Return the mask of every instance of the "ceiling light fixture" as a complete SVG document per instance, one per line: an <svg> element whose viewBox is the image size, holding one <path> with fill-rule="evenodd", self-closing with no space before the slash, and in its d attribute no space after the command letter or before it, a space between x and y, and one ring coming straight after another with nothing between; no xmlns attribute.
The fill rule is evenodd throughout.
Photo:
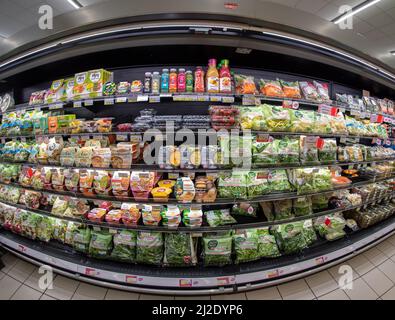
<svg viewBox="0 0 395 320"><path fill-rule="evenodd" d="M349 12L347 12L332 20L333 23L337 24L352 16L353 16L358 13L381 1L382 0L368 0L356 6Z"/></svg>
<svg viewBox="0 0 395 320"><path fill-rule="evenodd" d="M79 9L83 7L83 5L76 0L68 0L68 1L74 8Z"/></svg>

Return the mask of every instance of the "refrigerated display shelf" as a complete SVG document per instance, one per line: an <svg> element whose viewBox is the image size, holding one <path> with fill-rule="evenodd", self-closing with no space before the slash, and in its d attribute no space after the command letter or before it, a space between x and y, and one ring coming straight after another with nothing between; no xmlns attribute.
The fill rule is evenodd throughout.
<svg viewBox="0 0 395 320"><path fill-rule="evenodd" d="M14 182L8 183L0 182L0 185L10 186L23 189L41 192L47 194L55 194L57 195L74 197L87 200L95 200L132 203L140 203L156 205L178 204L181 205L196 204L205 206L220 205L228 205L245 201L252 203L290 199L308 196L320 195L329 193L340 190L346 190L378 182L389 180L395 178L395 175L388 176L375 176L365 179L360 178L360 180L349 185L327 190L317 192L298 194L295 192L291 192L273 193L264 195L257 197L245 199L233 198L218 198L213 202L204 202L200 203L196 202L183 202L170 197L168 201L155 201L151 198L145 199L135 199L132 197L120 197L100 195L99 194L87 196L82 193L69 191L46 190L38 190L31 187L26 187Z"/></svg>
<svg viewBox="0 0 395 320"><path fill-rule="evenodd" d="M216 294L249 290L274 285L306 276L330 267L346 260L366 250L384 240L395 233L395 217L392 217L369 228L350 233L343 238L332 242L320 240L313 246L300 253L272 259L266 259L238 265L229 265L221 268L196 266L187 268L177 268L122 264L116 262L92 259L76 252L71 248L55 242L43 243L27 239L5 230L0 230L0 244L7 250L29 261L40 265L44 264L53 267L55 272L83 281L120 289L141 292L181 295Z"/></svg>
<svg viewBox="0 0 395 320"><path fill-rule="evenodd" d="M213 173L229 173L235 170L248 170L241 167L225 168L201 168L187 169L183 168L167 169L163 169L156 165L149 165L141 163L132 164L130 168L121 168L99 167L91 167L73 166L59 165L43 164L24 162L18 162L0 161L0 164L13 165L19 165L28 166L34 168L39 168L43 167L65 169L92 170L104 170L109 172L135 170L152 171L166 173L204 173L208 172ZM290 169L303 168L322 167L345 166L359 166L380 163L384 163L390 161L395 161L395 158L387 158L383 159L378 159L366 161L344 162L338 162L340 161L324 163L304 164L300 163L294 164L279 165L272 164L256 166L252 166L250 170L255 170L264 169L269 170L282 169L286 170Z"/></svg>
<svg viewBox="0 0 395 320"><path fill-rule="evenodd" d="M258 94L253 95L249 94L202 93L192 93L175 93L143 94L115 95L69 101L63 101L47 104L28 105L30 103L24 103L15 105L5 113L13 111L41 109L48 109L52 110L61 109L70 109L84 107L90 107L96 104L101 103L109 107L120 104L137 103L142 103L159 104L163 99L166 101L184 102L221 103L227 104L236 102L242 102L245 97L251 100L257 99L261 102L273 102L282 103L285 101L305 106L316 107L320 105L329 105L343 111L352 112L359 112L362 118L370 118L371 114L367 112L363 112L346 104L333 101L325 101L321 102L302 99L293 99L270 97L264 95ZM395 124L395 116L383 113L379 113L386 117L387 123Z"/></svg>
<svg viewBox="0 0 395 320"><path fill-rule="evenodd" d="M267 227L283 224L292 223L308 219L312 219L333 214L351 210L358 209L381 203L383 201L389 201L394 198L395 194L393 191L391 194L386 194L380 197L375 197L358 205L350 206L341 208L329 209L315 212L311 215L307 215L286 219L272 221L262 220L264 217L250 217L234 216L238 223L221 226L211 227L206 224L201 227L181 227L151 226L144 226L140 220L140 225L132 226L121 224L112 224L105 222L94 222L89 220L84 217L79 218L75 217L60 216L54 215L50 212L50 208L38 209L32 209L22 204L17 204L4 200L0 200L0 202L16 208L22 209L31 212L50 217L73 222L82 223L89 226L117 230L127 230L150 231L173 233L183 232L188 233L213 233L221 231L241 229L247 229Z"/></svg>

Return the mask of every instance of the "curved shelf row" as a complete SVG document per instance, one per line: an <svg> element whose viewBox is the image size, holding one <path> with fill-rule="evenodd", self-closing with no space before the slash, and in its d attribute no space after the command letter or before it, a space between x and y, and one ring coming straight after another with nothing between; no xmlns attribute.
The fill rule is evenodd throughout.
<svg viewBox="0 0 395 320"><path fill-rule="evenodd" d="M248 130L237 128L228 130L224 129L231 134L254 135L283 136L311 136L325 138L334 138L359 140L364 139L375 139L395 141L395 137L383 139L379 137L369 136L359 136L344 134L329 134L305 132L284 132L264 131ZM96 133L62 133L19 135L12 135L0 136L0 139L34 139L38 137L66 137L89 136L96 137L94 136L125 135L144 135L146 131L115 132ZM192 132L196 134L209 136L221 134L221 131L216 131L212 128L204 129L206 128L198 129L193 129L183 128L178 131L167 131L163 129L155 128L151 128L150 136L156 132L161 135L166 134L174 134L179 133L185 130L185 133ZM354 140L353 143L357 143Z"/></svg>
<svg viewBox="0 0 395 320"><path fill-rule="evenodd" d="M111 172L120 171L137 170L148 171L152 171L164 173L221 173L229 173L235 170L270 170L283 169L285 170L301 168L326 167L341 166L359 166L371 164L382 163L390 161L395 161L395 158L387 158L383 159L377 159L366 161L342 162L338 161L334 162L316 163L312 163L304 164L300 163L292 164L276 165L270 164L257 166L253 166L249 169L236 167L230 168L196 168L190 169L184 168L164 169L160 168L156 165L149 165L141 163L139 164L131 164L130 168L95 167L71 166L46 164L23 162L0 161L0 164L13 165L21 165L36 168L46 167L51 168L67 169L90 170L103 170Z"/></svg>
<svg viewBox="0 0 395 320"><path fill-rule="evenodd" d="M255 105L255 98L262 102L274 102L281 103L285 102L297 103L300 105L316 107L323 104L330 105L342 111L358 112L365 118L370 117L370 112L363 112L344 103L340 103L335 101L322 101L322 102L303 99L281 98L271 97L260 94L208 93L192 93L161 93L157 94L149 93L143 93L123 95L115 95L81 99L81 100L62 101L46 104L29 105L28 103L17 104L11 109L3 113L12 111L38 109L53 109L72 108L89 107L99 103L103 103L107 106L129 103L149 103L158 104L163 100L167 102L171 101L178 102L186 102L221 103L228 104L247 99L246 104ZM391 123L395 118L393 115L380 113L387 118L386 120Z"/></svg>
<svg viewBox="0 0 395 320"><path fill-rule="evenodd" d="M164 226L127 225L121 224L113 224L105 222L94 222L83 217L79 218L75 217L60 216L54 215L49 211L41 209L32 209L22 204L17 204L4 200L0 200L0 202L10 206L53 218L80 223L93 227L106 228L113 230L124 230L151 231L171 233L177 232L194 233L213 233L221 231L258 228L275 226L275 225L292 223L308 219L314 219L319 217L356 209L365 208L370 205L374 205L384 200L388 201L394 198L395 192L392 193L366 201L365 201L358 205L341 208L330 209L318 212L308 215L273 221L263 221L248 223L240 223L214 227L207 226L195 227L176 227L172 228Z"/></svg>
<svg viewBox="0 0 395 320"><path fill-rule="evenodd" d="M183 202L176 199L172 198L167 201L155 201L151 198L145 199L136 199L132 197L119 197L95 194L89 196L79 192L50 190L47 189L43 190L38 190L31 187L26 187L14 182L8 183L0 182L0 185L10 186L22 189L41 192L47 194L53 194L62 196L66 196L93 201L97 200L102 201L121 202L142 204L161 205L175 204L182 205L200 205L204 206L223 205L232 205L235 203L244 202L255 203L299 198L302 197L326 194L341 190L346 190L367 185L372 183L386 181L395 178L394 174L389 176L381 177L375 176L366 180L356 182L346 186L337 187L333 189L310 193L297 194L297 192L288 192L267 194L257 197L244 199L236 198L218 198L213 202Z"/></svg>

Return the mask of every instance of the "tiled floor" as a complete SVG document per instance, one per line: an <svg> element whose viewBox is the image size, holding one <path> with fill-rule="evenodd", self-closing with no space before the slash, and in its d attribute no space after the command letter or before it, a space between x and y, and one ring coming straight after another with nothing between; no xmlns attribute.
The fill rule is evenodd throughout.
<svg viewBox="0 0 395 320"><path fill-rule="evenodd" d="M43 282L42 275L38 273L38 268L10 254L4 255L3 260L5 267L0 272L0 300L40 300L51 300L62 299L85 300L91 299L102 300L175 300L232 300L289 300L306 299L311 300L315 299L322 300L370 300L374 299L395 300L395 235L375 247L353 258L346 262L302 279L297 280L272 287L252 291L221 295L191 297L141 294L104 288L70 279L60 275L54 275L53 281L47 281ZM343 279L353 279L351 285ZM43 288L42 284L46 284L47 289Z"/></svg>

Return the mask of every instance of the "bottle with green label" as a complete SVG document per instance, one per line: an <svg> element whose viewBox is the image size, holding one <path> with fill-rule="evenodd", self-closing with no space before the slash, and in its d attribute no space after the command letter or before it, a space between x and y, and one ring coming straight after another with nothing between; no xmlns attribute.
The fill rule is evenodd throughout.
<svg viewBox="0 0 395 320"><path fill-rule="evenodd" d="M193 92L194 86L194 77L192 71L188 70L187 72L186 70L186 92Z"/></svg>

